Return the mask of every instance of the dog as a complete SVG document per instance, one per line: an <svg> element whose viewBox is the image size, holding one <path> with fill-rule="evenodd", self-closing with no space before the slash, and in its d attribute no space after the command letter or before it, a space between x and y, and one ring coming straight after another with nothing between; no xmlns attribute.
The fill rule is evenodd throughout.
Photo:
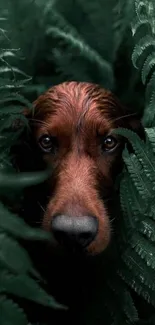
<svg viewBox="0 0 155 325"><path fill-rule="evenodd" d="M111 92L102 88L98 85L90 83L73 81L64 83L52 87L33 102L33 112L27 109L23 112L29 121L31 130L30 139L31 154L35 156L34 170L43 166L53 172L45 184L41 186L39 191L33 189L28 191L29 197L29 213L25 210L30 224L35 220L34 225L39 225L45 230L51 233L53 240L47 254L45 265L48 272L48 282L54 290L54 281L58 279L60 291L56 285L55 296L61 292L59 301L67 303L73 310L75 305L79 303L77 297L82 297L84 307L89 296L93 301L94 291L90 292L90 287L96 273L91 274L89 261L85 269L73 262L75 252L81 256L98 256L107 249L111 241L112 233L111 208L115 181L123 166L122 153L126 139L113 133L113 129L124 127L135 131L140 137L144 137L144 131L140 121L135 114L126 109ZM68 262L63 260L61 267L59 254L55 263L56 252L62 248L68 252ZM33 207L34 201L39 203L40 218ZM28 163L27 155L23 149L21 150L22 159ZM80 288L85 286L86 296ZM70 298L66 298L66 293L70 292ZM69 288L68 282L74 284ZM75 303L72 295L76 295ZM50 250L53 254L49 255ZM76 291L79 290L79 296Z"/></svg>
<svg viewBox="0 0 155 325"><path fill-rule="evenodd" d="M121 171L121 155L124 144L124 139L116 135L111 134L114 128L123 127L131 129L141 135L143 131L140 121L133 115L128 113L111 92L103 89L100 86L89 83L79 82L65 82L51 88L34 102L34 112L33 117L28 111L27 116L30 121L32 128L32 135L35 139L35 143L40 151L40 155L50 170L52 167L52 175L48 182L49 188L49 202L45 208L45 212L42 218L42 228L53 234L57 244L65 246L69 249L73 248L87 252L90 254L97 254L105 250L110 241L111 235L111 225L106 203L110 198L113 189L116 176Z"/></svg>

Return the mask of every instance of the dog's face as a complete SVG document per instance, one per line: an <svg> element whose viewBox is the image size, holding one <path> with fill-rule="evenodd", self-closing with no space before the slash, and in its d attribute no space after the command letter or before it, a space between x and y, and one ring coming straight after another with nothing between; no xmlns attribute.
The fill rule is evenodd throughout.
<svg viewBox="0 0 155 325"><path fill-rule="evenodd" d="M53 233L56 242L69 248L73 247L87 252L91 254L96 254L102 252L107 246L111 237L111 224L107 206L107 202L111 201L115 178L120 171L122 164L121 155L124 144L124 139L116 135L112 134L113 129L120 127L130 128L140 132L141 127L140 122L136 121L132 115L128 115L126 111L111 93L103 89L96 85L87 83L67 82L52 88L34 102L34 115L30 117L32 129L36 144L40 150L40 154L47 165L53 171L48 183L50 189L49 198L42 220L42 227L46 230Z"/></svg>

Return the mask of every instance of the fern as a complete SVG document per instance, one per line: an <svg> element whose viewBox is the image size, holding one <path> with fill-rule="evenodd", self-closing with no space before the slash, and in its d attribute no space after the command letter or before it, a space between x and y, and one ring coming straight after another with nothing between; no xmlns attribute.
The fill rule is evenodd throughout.
<svg viewBox="0 0 155 325"><path fill-rule="evenodd" d="M112 68L111 64L106 60L94 49L89 46L85 41L78 33L76 29L66 21L61 15L57 13L56 8L54 8L55 11L51 18L50 25L46 32L47 35L50 41L57 39L58 44L57 48L52 51L56 63L60 72L63 79L67 79L71 80L75 79L79 81L91 81L102 84L109 88L113 87L114 80Z"/></svg>
<svg viewBox="0 0 155 325"><path fill-rule="evenodd" d="M116 133L126 137L133 146L134 153L129 154L125 148L123 155L126 168L123 179L121 181L120 189L121 205L123 212L123 218L120 222L119 229L121 228L121 237L123 232L128 235L118 240L122 262L120 262L120 267L118 268L118 272L124 281L130 285L136 292L153 305L155 301L154 273L155 265L154 259L155 253L155 243L154 239L155 233L155 227L153 218L153 203L155 192L154 186L151 187L150 181L154 182L154 168L153 163L154 159L150 137L146 138L146 142L140 140L138 136L129 130L123 129L116 129ZM146 128L146 134L151 135L152 129L150 133ZM139 188L139 184L143 184L143 186ZM133 156L134 158L134 169L133 166Z"/></svg>
<svg viewBox="0 0 155 325"><path fill-rule="evenodd" d="M17 325L27 325L28 323L26 316L21 308L15 303L10 299L3 295L0 295L0 303L1 311L0 318L1 324L8 325L12 325L13 323Z"/></svg>
<svg viewBox="0 0 155 325"><path fill-rule="evenodd" d="M155 153L155 129L153 128L146 128L147 140L148 141L150 142L153 153Z"/></svg>
<svg viewBox="0 0 155 325"><path fill-rule="evenodd" d="M129 1L121 0L123 1L117 1L114 8L114 24L113 26L115 34L115 45L117 50L123 41L127 32L128 31L131 20L133 20L134 16L134 2L133 0Z"/></svg>
<svg viewBox="0 0 155 325"><path fill-rule="evenodd" d="M142 36L137 45L136 44L132 54L132 61L135 67L137 67L137 61L140 62L139 66L141 69L142 81L146 86L146 108L144 114L143 121L145 126L149 127L154 125L155 114L154 111L155 98L154 89L154 66L155 48L154 50L155 44L155 11L154 2L151 0L145 0L139 1L135 1L135 8L137 16L132 26L132 30L133 36L137 35L140 29L140 27L144 27L144 31L142 28L142 31L146 33ZM145 28L148 27L149 25L149 29Z"/></svg>
<svg viewBox="0 0 155 325"><path fill-rule="evenodd" d="M120 128L119 131L115 131L115 133L117 133L123 136L126 136L130 141L132 145L134 150L136 151L136 155L139 161L143 167L145 172L145 174L151 181L154 185L155 178L154 180L155 164L155 158L152 152L152 148L150 148L149 144L148 146L144 145L144 142L139 138L140 137L130 130L124 130ZM152 177L153 174L153 179Z"/></svg>
<svg viewBox="0 0 155 325"><path fill-rule="evenodd" d="M7 207L1 202L0 205L0 325L9 325L27 325L28 321L27 316L22 308L15 302L17 297L21 297L27 300L32 300L39 304L54 308L65 308L56 302L54 298L48 295L42 287L43 281L37 270L34 267L28 253L18 240L48 240L48 236L41 231L32 229L27 225L16 215L9 211ZM37 184L43 181L47 178L48 172L34 173L25 173L17 174L12 166L11 159L10 149L18 140L22 132L28 125L25 117L21 115L21 111L24 109L25 105L31 109L32 105L19 91L31 80L24 72L10 63L10 59L18 59L16 51L12 50L10 46L10 38L6 36L6 32L1 29L0 41L7 47L1 51L0 62L0 92L1 96L0 103L0 135L1 139L0 148L0 199L5 195L8 199L11 193L18 198L18 202L20 202L23 189L31 184ZM21 127L16 130L13 126L17 120L21 121Z"/></svg>
<svg viewBox="0 0 155 325"><path fill-rule="evenodd" d="M126 149L126 151L124 151L123 156L124 162L126 163L127 169L131 176L131 178L137 190L143 199L147 198L148 199L150 198L151 200L152 195L151 191L152 189L151 184L144 173L142 167L140 163L135 155L129 155L129 154ZM147 182L148 186L146 188L146 184Z"/></svg>
<svg viewBox="0 0 155 325"><path fill-rule="evenodd" d="M19 202L24 187L44 181L49 173L16 174L11 163L10 150L11 146L18 141L24 128L28 128L27 122L21 113L24 106L33 107L23 94L32 99L42 92L49 86L70 79L96 82L111 89L115 88L115 61L119 61L118 67L119 75L121 71L120 64L124 63L123 76L121 82L116 91L123 97L126 90L128 103L133 100L136 112L139 88L137 87L138 77L138 71L131 73L129 60L131 48L133 41L129 32L130 22L133 18L132 30L135 40L144 30L148 30L140 38L134 49L132 58L135 66L140 67L143 60L141 75L143 83L148 84L146 95L146 104L147 108L144 120L145 126L147 119L152 127L154 123L154 103L155 99L154 82L154 10L152 1L105 1L99 0L97 2L76 0L52 1L9 0L7 4L2 0L0 6L3 6L0 33L0 91L1 95L0 102L0 195L8 197L12 192ZM90 320L89 324L97 324L101 317L101 312L108 318L103 320L108 325L140 324L139 316L130 293L131 288L154 306L154 261L150 254L154 252L154 222L155 218L154 199L154 186L155 180L154 167L155 163L154 150L154 129L146 129L147 136L146 143L142 141L131 132L126 130L120 132L132 144L134 153L130 155L126 148L123 157L126 167L123 174L120 189L121 204L123 217L118 220L117 246L118 252L118 271L113 270L113 265L105 278L100 304L96 303L95 316L93 306L88 313ZM8 210L1 202L0 207L0 260L0 308L3 312L0 316L0 324L28 324L27 316L14 301L14 296L34 301L39 304L55 307L62 307L42 289L42 280L29 256L21 244L21 240L48 240L43 232L28 227L19 217ZM22 123L19 131L15 130L12 126L18 118ZM143 104L143 91L141 91L138 100ZM119 52L121 47L123 52L123 58ZM127 49L125 49L125 39L127 39ZM124 60L125 51L128 59ZM10 322L9 311L12 316ZM135 2L135 11L132 9Z"/></svg>
<svg viewBox="0 0 155 325"><path fill-rule="evenodd" d="M142 80L143 84L145 84L150 73L155 64L155 58L152 52L147 58L144 63L142 71Z"/></svg>

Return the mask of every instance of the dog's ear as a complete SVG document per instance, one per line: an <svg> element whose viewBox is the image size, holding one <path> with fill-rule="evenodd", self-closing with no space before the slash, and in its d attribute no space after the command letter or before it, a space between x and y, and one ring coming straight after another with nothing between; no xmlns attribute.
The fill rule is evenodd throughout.
<svg viewBox="0 0 155 325"><path fill-rule="evenodd" d="M19 131L17 130L24 128L22 127L26 126L27 122L26 124L27 121L26 120L30 118L32 115L31 110L27 108L25 108L20 112L19 117L16 117L12 123L12 126L11 126L14 131Z"/></svg>

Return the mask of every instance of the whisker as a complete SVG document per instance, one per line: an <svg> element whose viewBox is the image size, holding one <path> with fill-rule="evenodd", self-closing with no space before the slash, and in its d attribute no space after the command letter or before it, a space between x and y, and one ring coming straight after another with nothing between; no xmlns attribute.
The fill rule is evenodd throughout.
<svg viewBox="0 0 155 325"><path fill-rule="evenodd" d="M40 203L39 201L37 202L40 207L45 214L45 209L44 208Z"/></svg>
<svg viewBox="0 0 155 325"><path fill-rule="evenodd" d="M128 117L137 115L137 113L129 113L131 114L127 114L120 117L115 118L113 121L115 121L123 119Z"/></svg>
<svg viewBox="0 0 155 325"><path fill-rule="evenodd" d="M35 224L37 224L41 225L42 223L42 221L35 221Z"/></svg>
<svg viewBox="0 0 155 325"><path fill-rule="evenodd" d="M110 223L112 223L116 220L115 216L114 218L110 219Z"/></svg>

